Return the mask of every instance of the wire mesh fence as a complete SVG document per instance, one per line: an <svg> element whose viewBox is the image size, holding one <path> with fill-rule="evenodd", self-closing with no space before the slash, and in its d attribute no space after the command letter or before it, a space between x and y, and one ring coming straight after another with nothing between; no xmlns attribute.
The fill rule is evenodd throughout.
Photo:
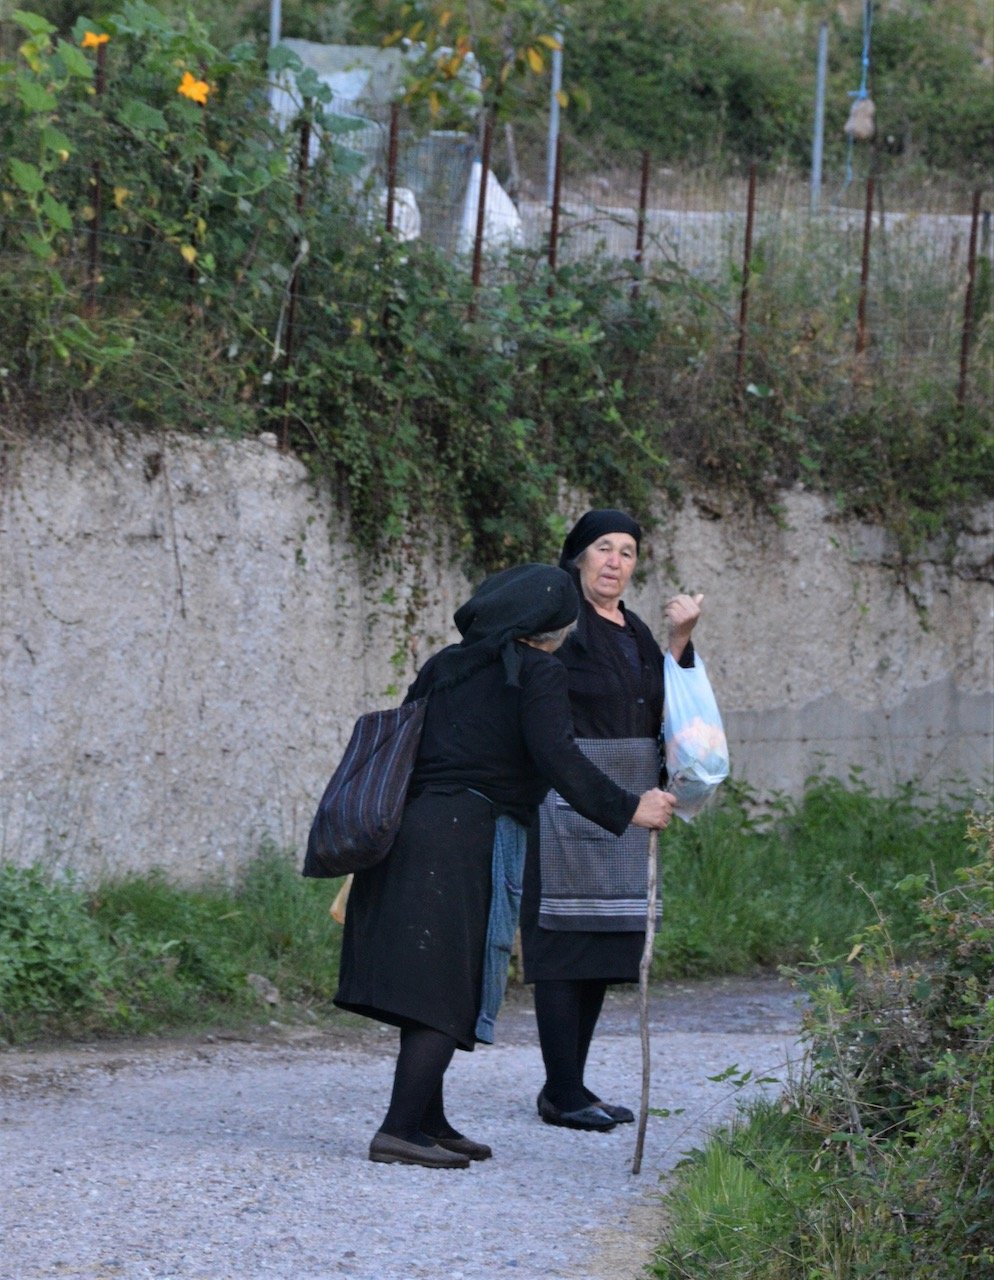
<svg viewBox="0 0 994 1280"><path fill-rule="evenodd" d="M991 207L980 192L929 193L928 208L893 207L885 184L851 184L813 216L806 182L783 175L706 180L660 167L649 153L614 157L592 172L589 158L559 146L555 165L539 140L538 120L526 131L482 122L475 132L422 129L398 106L337 95L321 127L300 112L306 104L278 86L254 123L269 150L286 152L296 220L241 235L224 173L195 159L185 164L90 111L87 129L48 184L67 221L51 239L65 293L58 305L90 317L112 315L126 328L130 304L154 294L198 313L205 273L228 273L230 294L237 297L263 235L275 261L259 317L288 371L320 299L302 287L331 220L433 248L484 292L522 269L547 272L552 290L557 272L614 264L635 295L650 290L680 329L706 309L734 352L738 393L752 376L751 356L776 351L779 362L833 367L849 359L856 380L883 366L892 378L907 370L955 388L958 399L990 395ZM31 258L32 225L17 216L19 190L7 171L0 223L0 291L16 288L17 263ZM161 209L172 199L175 225L141 215L141 204ZM341 311L362 309L361 296L339 297ZM225 212L222 246L213 221L219 208ZM97 104L105 88L101 60L95 90Z"/></svg>

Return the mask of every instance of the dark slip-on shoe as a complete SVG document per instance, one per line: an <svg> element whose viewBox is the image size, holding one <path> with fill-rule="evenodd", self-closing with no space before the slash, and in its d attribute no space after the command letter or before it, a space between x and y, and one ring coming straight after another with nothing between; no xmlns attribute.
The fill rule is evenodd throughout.
<svg viewBox="0 0 994 1280"><path fill-rule="evenodd" d="M575 1111L563 1111L553 1105L545 1096L544 1091L538 1097L537 1104L540 1117L547 1124L574 1129L591 1131L606 1132L616 1127L618 1121L599 1106L591 1105Z"/></svg>
<svg viewBox="0 0 994 1280"><path fill-rule="evenodd" d="M449 1151L462 1155L473 1161L481 1161L491 1158L493 1154L492 1149L489 1145L477 1142L465 1136L451 1137L436 1137L435 1141L438 1145Z"/></svg>
<svg viewBox="0 0 994 1280"><path fill-rule="evenodd" d="M609 1104L595 1098L591 1100L591 1105L596 1107L603 1111L618 1123L627 1123L634 1122L635 1116L633 1112L628 1108L621 1105Z"/></svg>
<svg viewBox="0 0 994 1280"><path fill-rule="evenodd" d="M455 1169L469 1167L470 1161L466 1155L447 1150L437 1143L431 1146L423 1146L378 1131L372 1139L369 1150L369 1160L375 1162L411 1164L429 1168Z"/></svg>

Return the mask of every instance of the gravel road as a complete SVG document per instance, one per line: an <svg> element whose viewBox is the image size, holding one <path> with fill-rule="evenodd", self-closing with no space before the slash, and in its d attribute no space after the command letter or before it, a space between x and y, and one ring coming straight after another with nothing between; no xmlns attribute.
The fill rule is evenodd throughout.
<svg viewBox="0 0 994 1280"><path fill-rule="evenodd" d="M420 1280L638 1280L660 1235L660 1182L682 1155L733 1110L742 1093L709 1079L734 1063L759 1075L784 1075L797 1050L798 1007L794 992L774 978L665 986L652 993L652 1106L681 1113L649 1119L641 1174L631 1176L636 1126L624 1125L605 1135L555 1129L538 1121L534 1100L542 1077L529 996L516 992L500 1016L497 1045L457 1056L446 1084L449 1115L464 1131L494 1145L495 1159L456 1172L369 1163L365 1153L388 1100L396 1032L355 1018L320 1030L269 1024L242 1035L0 1052L0 1277L4 1280L146 1280ZM591 1052L588 1080L609 1099L637 1108L642 1082L636 992L612 989Z"/></svg>

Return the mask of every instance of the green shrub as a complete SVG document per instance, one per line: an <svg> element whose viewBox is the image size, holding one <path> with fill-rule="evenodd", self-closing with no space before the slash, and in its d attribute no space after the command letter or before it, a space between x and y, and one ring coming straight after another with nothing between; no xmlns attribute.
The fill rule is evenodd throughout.
<svg viewBox="0 0 994 1280"><path fill-rule="evenodd" d="M337 884L304 881L295 860L268 847L247 864L236 885L192 887L170 883L160 872L110 879L86 892L53 878L42 869L0 866L0 1035L16 1041L44 1035L84 1035L145 1032L245 1022L264 1010L247 978L253 973L273 984L279 995L279 1017L300 1017L305 1010L327 1012L337 984L339 926L329 919L328 906Z"/></svg>
<svg viewBox="0 0 994 1280"><path fill-rule="evenodd" d="M663 162L689 161L693 166L802 156L810 140L810 108L793 31L781 30L775 43L762 28L737 19L732 10L710 7L705 14L697 0L628 0L622 3L586 0L575 11L565 39L567 82L581 89L590 109L573 117L580 137L603 144L604 150L632 151L648 146Z"/></svg>
<svg viewBox="0 0 994 1280"><path fill-rule="evenodd" d="M0 1026L5 1031L15 1016L37 1025L53 1014L64 1014L84 1025L113 1008L113 993L120 974L120 961L114 949L92 918L85 894L69 881L53 881L38 868L20 868L5 863L0 866Z"/></svg>
<svg viewBox="0 0 994 1280"><path fill-rule="evenodd" d="M473 572L555 554L564 484L599 503L629 507L648 523L662 496L674 508L686 486L713 487L776 515L780 488L798 483L831 495L840 511L884 524L909 560L924 540L941 535L951 547L971 508L994 494L994 457L985 407L992 393L989 324L979 303L968 403L955 403L963 297L950 284L948 261L926 259L891 226L874 280L871 344L857 378L852 359L857 253L828 219L786 229L777 209L757 217L745 377L738 380L735 356L741 273L723 249L706 270L689 270L670 254L642 272L598 253L550 272L540 251L492 262L474 291L467 266L424 243L400 244L383 235L358 155L347 147L352 123L330 112L330 93L284 49L263 64L252 42L221 50L198 19L176 20L137 0L103 16L104 54L79 46L93 26L81 18L67 40L38 15L18 13L20 45L0 71L0 300L9 339L0 362L0 396L6 417L35 431L74 407L94 422L236 434L275 429L341 499L359 544L370 554L397 553L412 536L443 529ZM267 118L267 77L279 71L297 83L301 126L322 127L329 143L300 185L298 128L281 134ZM98 167L101 197L101 266L95 279L88 268ZM721 37L722 59L755 59L755 46ZM204 104L176 92L194 67ZM296 280L293 353L286 352L291 278ZM693 35L705 44L725 30L723 18ZM94 93L98 57L104 57L105 92ZM735 76L715 65L728 96Z"/></svg>
<svg viewBox="0 0 994 1280"><path fill-rule="evenodd" d="M989 66L984 68L969 21L969 7L951 5L938 26L931 5L919 4L881 6L873 27L873 96L878 106L877 128L884 150L899 157L903 163L918 156L932 169L955 171L981 185L988 181L994 161L994 123Z"/></svg>
<svg viewBox="0 0 994 1280"><path fill-rule="evenodd" d="M846 962L795 974L812 1001L805 1025L809 1049L805 1070L780 1101L753 1104L732 1129L718 1134L680 1170L668 1207L670 1222L654 1271L668 1280L733 1276L755 1280L806 1280L810 1277L967 1280L991 1274L994 1267L994 907L994 813L972 814L965 833L973 863L958 870L949 885L922 898L928 875L907 876L895 891L914 903L911 949L900 948L886 913L859 934Z"/></svg>
<svg viewBox="0 0 994 1280"><path fill-rule="evenodd" d="M231 922L243 961L270 978L288 1001L327 1011L337 986L340 927L329 919L328 908L341 882L314 882L302 878L297 858L268 845L246 866L236 888L237 913Z"/></svg>

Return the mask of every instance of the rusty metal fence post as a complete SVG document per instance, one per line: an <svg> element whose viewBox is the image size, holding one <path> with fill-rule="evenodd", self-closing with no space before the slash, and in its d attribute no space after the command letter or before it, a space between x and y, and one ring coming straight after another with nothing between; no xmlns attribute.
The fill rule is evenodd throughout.
<svg viewBox="0 0 994 1280"><path fill-rule="evenodd" d="M100 246L102 226L102 176L100 159L95 159L91 167L91 181L93 189L93 213L87 237L87 279L85 299L86 313L91 316L96 312L96 296L100 275ZM97 46L94 90L98 113L105 90L106 42Z"/></svg>
<svg viewBox="0 0 994 1280"><path fill-rule="evenodd" d="M739 306L737 354L736 358L735 389L736 395L741 403L744 396L745 363L747 344L747 330L753 234L755 213L756 181L756 165L752 163L749 170L746 222L744 242L742 279Z"/></svg>
<svg viewBox="0 0 994 1280"><path fill-rule="evenodd" d="M638 270L632 286L631 294L633 302L638 299L640 291L640 278L644 255L650 169L650 154L648 150L644 150L642 154L639 201L636 231L636 239L634 259L634 264Z"/></svg>
<svg viewBox="0 0 994 1280"><path fill-rule="evenodd" d="M487 183L490 164L493 128L493 115L488 110L484 120L480 162L480 173L476 223L473 251L471 279L474 295L470 310L470 318L475 320L476 308L476 295L482 280L482 265L486 210Z"/></svg>
<svg viewBox="0 0 994 1280"><path fill-rule="evenodd" d="M187 302L186 317L187 326L192 328L201 313L197 303L197 286L199 275L199 269L196 264L199 240L196 220L194 222L189 235L189 242L193 252L187 260L186 271L187 284L189 288L189 297ZM200 199L203 174L202 160L198 157L194 162L189 195L190 210L195 210Z"/></svg>
<svg viewBox="0 0 994 1280"><path fill-rule="evenodd" d="M856 363L854 372L855 380L859 381L863 372L863 361L868 344L867 305L874 196L874 179L871 174L867 179L864 216L861 260L860 283L857 310L857 320L855 349Z"/></svg>
<svg viewBox="0 0 994 1280"><path fill-rule="evenodd" d="M552 298L555 293L555 274L557 267L560 216L561 208L562 162L562 134L556 137L550 217L550 225L547 258L549 270L548 296Z"/></svg>
<svg viewBox="0 0 994 1280"><path fill-rule="evenodd" d="M981 204L981 190L974 191L972 206L967 268L967 282L965 296L959 366L959 375L956 398L958 408L961 412L965 406L968 380L969 357L973 331L974 298L977 262L977 246Z"/></svg>
<svg viewBox="0 0 994 1280"><path fill-rule="evenodd" d="M388 235L393 233L394 227L395 204L397 180L398 137L399 127L399 107L396 102L391 104L389 130L387 165L387 188L385 218L385 228Z"/></svg>
<svg viewBox="0 0 994 1280"><path fill-rule="evenodd" d="M281 405L283 413L278 438L278 449L285 453L289 447L289 382L293 359L296 315L299 292L300 265L305 242L299 230L294 240L294 259L287 288L288 292L287 313L283 351L283 375L281 393ZM300 124L300 139L298 157L297 189L295 196L295 203L298 216L302 215L306 201L311 133L311 124L309 116L305 115ZM305 101L305 112L309 111L310 103Z"/></svg>

